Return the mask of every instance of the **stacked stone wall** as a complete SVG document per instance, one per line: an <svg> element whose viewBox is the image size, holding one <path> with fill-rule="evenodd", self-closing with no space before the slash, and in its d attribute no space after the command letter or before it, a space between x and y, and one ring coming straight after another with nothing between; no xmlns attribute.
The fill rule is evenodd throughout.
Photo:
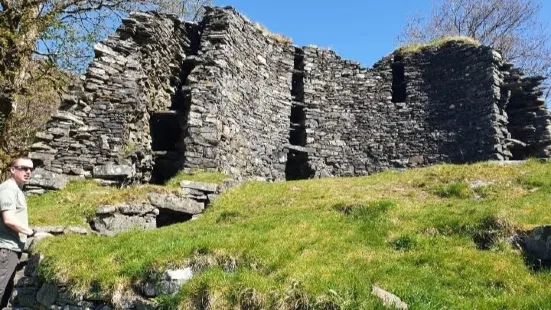
<svg viewBox="0 0 551 310"><path fill-rule="evenodd" d="M29 156L41 166L52 172L73 175L93 176L94 166L119 164L134 165L135 174L144 179L149 179L152 168L151 142L149 118L152 112L166 110L171 106L175 89L179 82L178 78L182 61L186 56L185 52L191 44L184 24L169 16L136 13L123 21L123 26L112 36L95 46L96 59L89 66L82 85L76 85L65 98L59 111L55 113L44 131L40 132ZM135 157L133 163L131 157L125 157L133 153Z"/></svg>
<svg viewBox="0 0 551 310"><path fill-rule="evenodd" d="M501 160L510 158L511 154L505 147L505 139L508 134L505 107L498 85L502 83L498 68L501 59L498 54L488 47L480 47L453 41L436 48L427 48L423 52L404 55L403 61L406 73L406 86L407 92L406 105L415 104L420 108L416 113L422 116L425 128L421 136L416 139L422 146L420 155L425 155L430 164L441 162L462 163L497 159ZM415 140L414 136L403 137L409 141Z"/></svg>
<svg viewBox="0 0 551 310"><path fill-rule="evenodd" d="M72 90L44 132L39 133L30 156L46 169L33 184L39 187L59 187L62 181L49 182L53 173L144 182L153 181L161 183L183 168L222 171L237 179L288 180L318 177L366 175L386 169L416 167L444 162L465 163L486 160L522 159L531 156L548 156L551 134L548 124L550 115L541 98L541 77L523 77L520 71L503 62L499 54L491 48L455 41L411 52L397 51L385 57L370 69L344 59L332 51L313 47L298 47L254 24L230 7L208 9L200 24L184 23L171 16L137 13L126 19L117 33L96 46L96 60L90 65L82 86Z"/></svg>
<svg viewBox="0 0 551 310"><path fill-rule="evenodd" d="M363 68L356 63L344 60L331 51L312 48L304 48L304 87L306 111L307 152L309 152L310 166L316 176L343 176L368 174L389 168L401 168L445 162L463 163L491 159L508 159L511 155L505 147L507 118L504 103L500 102L499 77L495 76L499 59L491 49L453 42L440 47L413 53L395 53L383 59L370 69Z"/></svg>
<svg viewBox="0 0 551 310"><path fill-rule="evenodd" d="M294 49L290 43L271 36L229 8L222 10L208 10L205 18L199 54L202 63L190 73L188 86L192 89L189 119L189 137L186 141L186 167L215 168L237 177L256 177L269 180L285 179L286 146L289 139L289 121L291 106L291 80L293 67Z"/></svg>

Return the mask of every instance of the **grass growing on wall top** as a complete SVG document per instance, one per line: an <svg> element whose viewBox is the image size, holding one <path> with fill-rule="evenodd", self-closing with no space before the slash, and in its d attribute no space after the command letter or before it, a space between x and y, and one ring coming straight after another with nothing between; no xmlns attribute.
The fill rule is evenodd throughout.
<svg viewBox="0 0 551 310"><path fill-rule="evenodd" d="M459 42L476 46L479 46L480 44L477 40L464 36L448 36L446 37L438 38L425 43L415 43L403 46L396 49L395 53L403 54L406 53L412 53L421 52L423 49L433 47L438 47L450 42Z"/></svg>
<svg viewBox="0 0 551 310"><path fill-rule="evenodd" d="M551 303L550 271L533 272L525 265L521 254L499 240L482 251L472 239L482 229L495 229L505 236L515 230L551 222L551 164L531 161L521 166L501 166L487 163L472 165L444 165L402 172L386 172L367 177L327 179L269 183L251 182L232 189L217 199L212 207L199 220L145 232L128 232L109 238L94 236L70 236L44 239L37 249L46 256L40 272L45 276L69 283L74 291L84 291L93 286L99 293L107 294L138 286L148 274L170 267L193 265L201 270L176 296L159 298L160 306L196 309L208 302L211 309L321 309L382 309L380 302L370 294L372 283L398 295L414 309L544 309ZM474 181L485 181L487 186L473 188Z"/></svg>

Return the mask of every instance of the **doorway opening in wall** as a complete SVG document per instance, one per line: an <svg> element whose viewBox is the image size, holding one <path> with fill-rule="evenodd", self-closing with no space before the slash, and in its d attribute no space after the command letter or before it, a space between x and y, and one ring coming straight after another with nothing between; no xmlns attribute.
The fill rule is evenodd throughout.
<svg viewBox="0 0 551 310"><path fill-rule="evenodd" d="M152 173L151 182L155 184L164 184L180 170L182 165L180 153L177 148L180 139L181 133L179 122L179 115L177 111L170 110L168 111L158 112L150 114L150 129L152 144L151 144L154 157L154 165Z"/></svg>
<svg viewBox="0 0 551 310"><path fill-rule="evenodd" d="M171 211L173 210L159 208L159 213L156 219L156 227L159 228L175 224L186 222L192 219L194 217L190 214L179 212Z"/></svg>
<svg viewBox="0 0 551 310"><path fill-rule="evenodd" d="M393 63L391 64L392 74L392 103L401 102L405 102L406 98L406 92L405 71L405 67L403 61L403 56L399 55L394 55Z"/></svg>

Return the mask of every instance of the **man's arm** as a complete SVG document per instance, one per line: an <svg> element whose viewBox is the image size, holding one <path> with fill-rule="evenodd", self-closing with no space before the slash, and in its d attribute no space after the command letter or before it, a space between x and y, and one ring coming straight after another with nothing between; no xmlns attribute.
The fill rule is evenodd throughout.
<svg viewBox="0 0 551 310"><path fill-rule="evenodd" d="M4 210L6 211L2 211L2 218L5 225L16 232L31 236L34 234L34 231L27 226L23 224L19 221L15 215L15 211L13 210Z"/></svg>
<svg viewBox="0 0 551 310"><path fill-rule="evenodd" d="M17 196L15 192L10 190L5 189L0 192L0 210L2 214L2 219L5 225L17 233L21 233L30 236L34 235L34 231L27 226L20 222L17 218L15 214L16 210L16 202Z"/></svg>

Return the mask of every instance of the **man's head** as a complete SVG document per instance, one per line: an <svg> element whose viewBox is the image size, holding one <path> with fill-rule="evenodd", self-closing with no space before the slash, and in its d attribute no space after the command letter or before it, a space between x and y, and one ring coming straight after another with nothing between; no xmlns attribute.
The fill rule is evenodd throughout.
<svg viewBox="0 0 551 310"><path fill-rule="evenodd" d="M33 163L31 159L27 158L17 158L11 162L10 169L11 176L16 182L20 187L30 180L33 169Z"/></svg>

